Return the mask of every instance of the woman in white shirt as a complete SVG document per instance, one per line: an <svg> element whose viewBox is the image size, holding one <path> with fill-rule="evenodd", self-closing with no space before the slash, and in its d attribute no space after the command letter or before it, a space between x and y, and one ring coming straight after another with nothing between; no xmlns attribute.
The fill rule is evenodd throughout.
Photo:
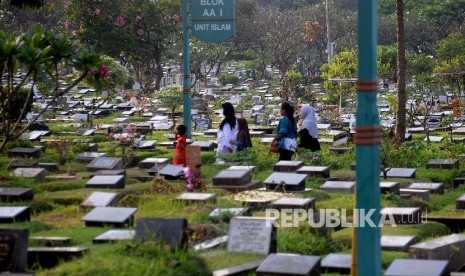
<svg viewBox="0 0 465 276"><path fill-rule="evenodd" d="M235 115L235 111L233 106L230 102L226 102L222 104L224 118L221 122L219 126L217 142L218 146L218 154L226 154L234 152L236 148L235 144L238 130L237 129L237 123Z"/></svg>

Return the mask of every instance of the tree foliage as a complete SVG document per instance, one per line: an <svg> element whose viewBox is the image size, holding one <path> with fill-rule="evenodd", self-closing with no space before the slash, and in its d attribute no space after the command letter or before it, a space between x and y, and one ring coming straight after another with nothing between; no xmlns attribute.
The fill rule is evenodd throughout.
<svg viewBox="0 0 465 276"><path fill-rule="evenodd" d="M173 124L175 124L174 115L175 110L181 106L182 106L183 102L183 88L180 86L172 85L174 86L166 86L161 89L154 94L154 98L158 100L159 101L158 106L160 106L165 107L170 109L172 113L172 116Z"/></svg>

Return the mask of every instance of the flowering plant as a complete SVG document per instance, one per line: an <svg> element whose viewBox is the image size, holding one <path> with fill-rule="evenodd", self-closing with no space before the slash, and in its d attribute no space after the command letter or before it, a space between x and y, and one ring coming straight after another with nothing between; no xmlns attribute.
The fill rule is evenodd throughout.
<svg viewBox="0 0 465 276"><path fill-rule="evenodd" d="M191 168L188 166L183 169L184 176L186 183L186 187L188 191L192 191L197 190L203 191L205 190L205 186L202 182L200 175L200 166L199 166L195 168Z"/></svg>

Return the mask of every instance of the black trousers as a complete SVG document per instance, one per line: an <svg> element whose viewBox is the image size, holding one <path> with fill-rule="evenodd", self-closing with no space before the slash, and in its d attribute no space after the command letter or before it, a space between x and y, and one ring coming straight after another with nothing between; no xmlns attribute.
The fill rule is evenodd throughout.
<svg viewBox="0 0 465 276"><path fill-rule="evenodd" d="M282 161L282 160L286 161L290 161L291 160L294 153L294 151L289 150L285 149L281 149L280 152L278 161Z"/></svg>

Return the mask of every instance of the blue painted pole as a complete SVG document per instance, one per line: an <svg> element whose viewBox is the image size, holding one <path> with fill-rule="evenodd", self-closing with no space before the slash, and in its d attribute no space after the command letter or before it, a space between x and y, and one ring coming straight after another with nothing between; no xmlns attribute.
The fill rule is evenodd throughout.
<svg viewBox="0 0 465 276"><path fill-rule="evenodd" d="M357 275L363 276L372 275L381 275L381 259L380 230L378 226L380 219L380 190L379 183L380 167L379 146L382 141L381 128L379 124L379 116L377 106L377 89L378 85L377 64L377 0L360 0L358 6L358 47L359 51L358 66L358 80L356 86L358 93L358 106L356 115L357 123L354 141L356 145L356 175L357 179L356 198L356 207L358 214L355 219L358 226L356 230L356 261L356 267ZM374 209L373 215L369 216L376 226L369 225L361 214L367 214Z"/></svg>
<svg viewBox="0 0 465 276"><path fill-rule="evenodd" d="M191 139L191 127L192 129L191 120L191 90L190 67L189 39L190 26L189 21L190 9L189 4L189 0L182 0L182 7L183 29L183 122L187 129L186 137Z"/></svg>

